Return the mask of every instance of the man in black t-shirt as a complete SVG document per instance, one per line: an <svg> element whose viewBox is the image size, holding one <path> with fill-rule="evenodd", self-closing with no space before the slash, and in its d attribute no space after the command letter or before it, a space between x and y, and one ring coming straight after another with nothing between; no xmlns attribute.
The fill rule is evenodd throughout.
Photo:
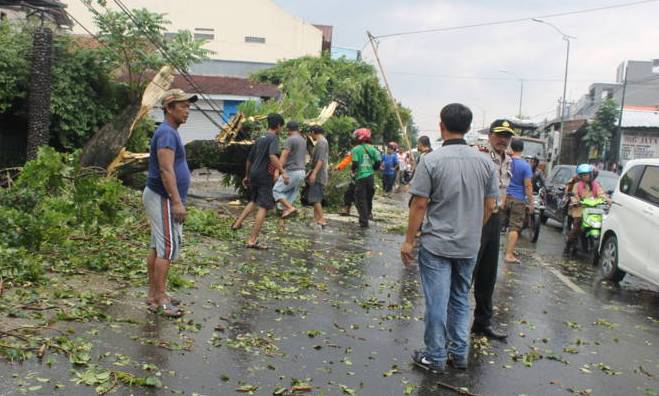
<svg viewBox="0 0 659 396"><path fill-rule="evenodd" d="M268 247L259 243L257 239L265 219L268 210L273 209L275 204L273 194L274 176L270 173L270 169L278 170L285 183L289 183L289 177L278 158L279 147L277 136L285 123L281 114L273 113L267 116L268 132L257 140L251 148L246 164L245 177L242 184L248 189L249 203L231 227L233 231L241 228L244 220L252 211L258 208L253 229L246 244L247 248L263 249Z"/></svg>

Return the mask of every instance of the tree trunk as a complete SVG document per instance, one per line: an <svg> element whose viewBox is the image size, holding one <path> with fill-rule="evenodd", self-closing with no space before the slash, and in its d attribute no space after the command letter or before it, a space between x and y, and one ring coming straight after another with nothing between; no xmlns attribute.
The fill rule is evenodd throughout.
<svg viewBox="0 0 659 396"><path fill-rule="evenodd" d="M95 166L105 168L115 159L130 138L131 128L141 108L141 103L135 103L125 109L111 122L105 125L95 133L93 137L85 144L81 158L81 166Z"/></svg>
<svg viewBox="0 0 659 396"><path fill-rule="evenodd" d="M33 43L31 65L30 86L28 100L28 123L26 156L28 160L36 158L39 146L48 145L50 136L49 129L50 117L50 100L52 87L51 80L51 73L53 46L53 36L52 31L48 28L41 27L36 29L33 35Z"/></svg>

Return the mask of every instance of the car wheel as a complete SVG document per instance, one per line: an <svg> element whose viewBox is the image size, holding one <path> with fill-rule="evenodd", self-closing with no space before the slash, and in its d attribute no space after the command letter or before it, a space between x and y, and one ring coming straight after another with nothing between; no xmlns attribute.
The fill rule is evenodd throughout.
<svg viewBox="0 0 659 396"><path fill-rule="evenodd" d="M599 260L600 266L600 271L603 278L609 280L616 282L620 281L625 277L626 273L618 268L619 253L618 249L617 238L614 236L609 236L605 241L602 248Z"/></svg>

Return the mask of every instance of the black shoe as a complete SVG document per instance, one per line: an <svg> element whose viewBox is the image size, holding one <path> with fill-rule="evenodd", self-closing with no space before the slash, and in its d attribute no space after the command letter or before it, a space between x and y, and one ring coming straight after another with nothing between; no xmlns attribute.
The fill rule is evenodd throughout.
<svg viewBox="0 0 659 396"><path fill-rule="evenodd" d="M414 351L411 357L415 365L428 371L433 373L437 373L441 374L446 372L446 368L445 364L441 364L435 363L430 360L424 356L423 352L419 351Z"/></svg>
<svg viewBox="0 0 659 396"><path fill-rule="evenodd" d="M500 340L498 341L503 341L507 339L507 334L498 332L490 326L484 327L472 327L472 333L479 335L485 336L489 339Z"/></svg>
<svg viewBox="0 0 659 396"><path fill-rule="evenodd" d="M448 365L449 365L454 368L460 370L466 370L468 367L468 359L465 357L460 357L449 354L448 360L447 361Z"/></svg>

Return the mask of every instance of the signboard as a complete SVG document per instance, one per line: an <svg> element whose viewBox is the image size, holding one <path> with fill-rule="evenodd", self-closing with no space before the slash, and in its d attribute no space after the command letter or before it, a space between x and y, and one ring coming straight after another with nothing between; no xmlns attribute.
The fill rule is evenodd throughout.
<svg viewBox="0 0 659 396"><path fill-rule="evenodd" d="M621 159L623 164L632 159L651 158L659 158L659 135L655 134L631 133L627 132L623 134L621 149Z"/></svg>

